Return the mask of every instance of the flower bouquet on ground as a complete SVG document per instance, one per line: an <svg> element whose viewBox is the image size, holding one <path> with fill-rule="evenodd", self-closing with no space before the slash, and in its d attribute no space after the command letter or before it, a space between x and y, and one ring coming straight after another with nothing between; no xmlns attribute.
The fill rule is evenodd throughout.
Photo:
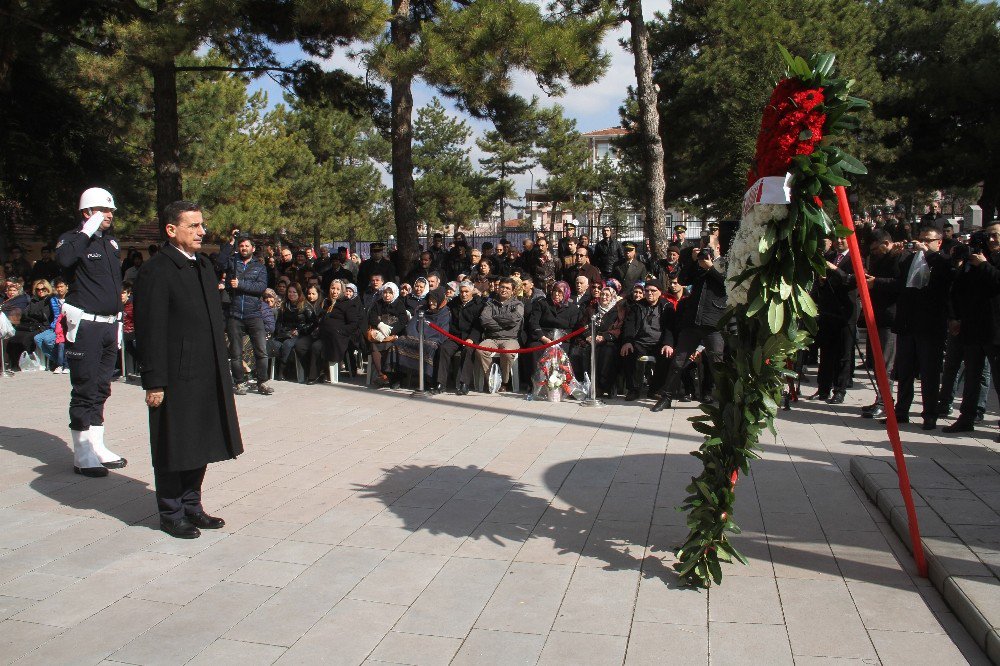
<svg viewBox="0 0 1000 666"><path fill-rule="evenodd" d="M538 367L533 377L533 399L547 399L551 401L558 401L565 397L571 396L581 399L585 394L583 387L574 376L569 358L560 345L556 345L545 350L539 362Z"/></svg>
<svg viewBox="0 0 1000 666"><path fill-rule="evenodd" d="M700 406L704 413L692 418L695 430L706 438L695 456L704 462L704 472L691 480L682 509L688 512L689 535L677 554L676 568L682 580L699 587L722 582L721 562L747 561L728 540L727 534L741 532L734 520L735 491L739 473L749 473L750 461L757 458L759 436L766 430L776 435L774 420L783 385L794 373L785 362L809 344L817 329L817 307L810 295L814 280L827 274L822 239L832 234L847 235L848 229L834 223L823 207L823 200L834 201L834 187L850 185L845 175L867 173L859 161L833 144L837 136L858 129L860 120L851 113L869 104L848 94L853 82L833 76L834 54L816 54L807 61L778 46L787 65L787 76L777 83L763 114L755 155L749 173L741 223L727 256L727 311L719 323L726 340L727 357L715 367L714 403Z"/></svg>

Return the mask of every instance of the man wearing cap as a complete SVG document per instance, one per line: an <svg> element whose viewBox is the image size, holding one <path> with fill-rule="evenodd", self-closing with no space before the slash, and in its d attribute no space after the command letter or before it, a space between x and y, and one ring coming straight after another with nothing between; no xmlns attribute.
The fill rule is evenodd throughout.
<svg viewBox="0 0 1000 666"><path fill-rule="evenodd" d="M644 279L648 270L647 266L638 258L636 244L632 241L626 241L623 245L624 258L617 263L614 269L613 274L616 279L624 285L632 285Z"/></svg>
<svg viewBox="0 0 1000 666"><path fill-rule="evenodd" d="M665 380L667 360L673 353L674 340L675 312L670 302L661 298L663 287L659 279L651 279L645 283L643 299L635 304L628 312L622 331L623 344L620 353L624 360L626 391L625 401L637 400L642 379L635 376L639 358L647 355L655 359L654 374L649 386L650 397L656 393Z"/></svg>
<svg viewBox="0 0 1000 666"><path fill-rule="evenodd" d="M686 225L680 224L673 227L673 237L671 242L683 248L686 241L687 228Z"/></svg>
<svg viewBox="0 0 1000 666"><path fill-rule="evenodd" d="M122 278L119 244L110 232L116 208L111 193L101 188L90 188L82 193L79 203L81 222L78 228L61 235L55 248L58 265L73 273L63 311L66 316L66 358L72 386L69 408L70 427L74 450L74 472L90 477L108 476L108 469L124 468L128 461L105 447L104 406L109 396L121 339Z"/></svg>
<svg viewBox="0 0 1000 666"><path fill-rule="evenodd" d="M358 272L358 284L368 284L374 274L378 274L382 276L384 282L397 282L397 273L395 267L389 259L384 256L385 245L382 243L373 243L370 248L370 258L362 262Z"/></svg>

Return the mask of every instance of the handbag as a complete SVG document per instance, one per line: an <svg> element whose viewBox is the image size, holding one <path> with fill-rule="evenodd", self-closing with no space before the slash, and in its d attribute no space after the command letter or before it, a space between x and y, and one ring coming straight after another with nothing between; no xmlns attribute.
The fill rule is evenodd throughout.
<svg viewBox="0 0 1000 666"><path fill-rule="evenodd" d="M11 338L15 334L15 330L13 326L5 313L0 312L0 340L5 340Z"/></svg>
<svg viewBox="0 0 1000 666"><path fill-rule="evenodd" d="M21 353L19 360L19 367L22 372L32 372L44 370L45 366L41 359L38 356L36 352L29 353L25 351Z"/></svg>

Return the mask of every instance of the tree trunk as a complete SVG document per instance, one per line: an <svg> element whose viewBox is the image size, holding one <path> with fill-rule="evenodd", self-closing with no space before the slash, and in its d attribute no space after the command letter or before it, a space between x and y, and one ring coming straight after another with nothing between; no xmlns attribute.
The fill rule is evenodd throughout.
<svg viewBox="0 0 1000 666"><path fill-rule="evenodd" d="M158 215L162 215L164 209L169 204L182 199L182 179L179 154L180 150L178 123L176 80L176 72L173 60L151 68L153 83L154 124L153 151L156 180L156 203Z"/></svg>
<svg viewBox="0 0 1000 666"><path fill-rule="evenodd" d="M644 225L646 236L650 240L654 254L660 259L666 256L669 240L666 226L664 152L659 130L659 117L657 105L657 93L653 83L651 58L648 49L648 31L643 17L641 0L628 0L628 14L631 27L631 46L637 83L637 99L640 111L639 115L640 141L643 153L644 197Z"/></svg>
<svg viewBox="0 0 1000 666"><path fill-rule="evenodd" d="M407 274L416 263L418 255L418 236L412 154L413 131L412 120L413 101L412 94L412 75L396 72L391 81L391 122L392 182L395 226L397 234L397 254L399 262L398 271L403 275ZM410 0L393 0L393 18L391 24L391 40L396 49L404 52L411 47L413 35L410 20Z"/></svg>

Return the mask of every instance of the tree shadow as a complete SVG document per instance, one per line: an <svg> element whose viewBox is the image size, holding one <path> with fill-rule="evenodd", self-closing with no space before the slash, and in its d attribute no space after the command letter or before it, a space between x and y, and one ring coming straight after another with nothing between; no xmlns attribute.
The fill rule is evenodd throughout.
<svg viewBox="0 0 1000 666"><path fill-rule="evenodd" d="M116 470L110 470L106 478L89 478L73 473L73 453L71 445L64 440L49 433L33 429L0 426L0 448L26 458L33 458L40 463L31 470L37 475L28 483L31 489L63 506L78 510L77 515L85 515L88 511L103 515L126 524L152 524L147 520L157 512L154 491L149 484L125 475Z"/></svg>
<svg viewBox="0 0 1000 666"><path fill-rule="evenodd" d="M677 510L698 460L686 455L650 453L559 462L545 469L540 484L525 483L507 475L470 466L403 465L387 468L379 481L354 487L362 496L379 498L412 534L446 535L462 540L471 557L478 551L517 549L503 554L509 559L549 563L578 563L610 570L638 570L645 578L658 578L671 587L682 587L673 568L674 552L687 537L686 516ZM782 564L834 576L847 566L853 578L888 586L899 579L899 570L860 557L838 562L826 544L831 543L806 520L776 520L765 529L752 479L745 479L738 496L735 520L748 531L734 538L738 548L758 567Z"/></svg>

